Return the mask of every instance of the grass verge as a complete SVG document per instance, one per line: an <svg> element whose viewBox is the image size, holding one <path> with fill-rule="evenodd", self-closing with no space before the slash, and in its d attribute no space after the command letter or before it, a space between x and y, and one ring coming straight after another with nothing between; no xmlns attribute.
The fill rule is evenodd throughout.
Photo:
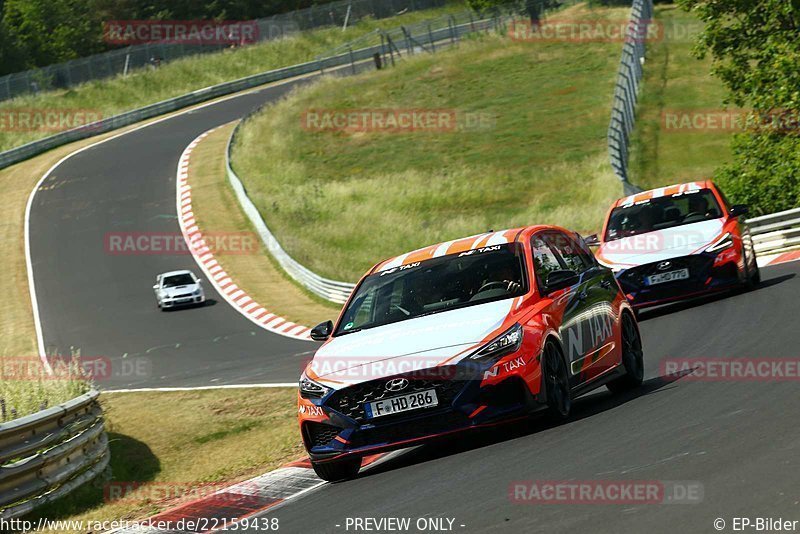
<svg viewBox="0 0 800 534"><path fill-rule="evenodd" d="M111 479L99 480L52 504L33 512L37 518L95 521L143 518L180 504L186 498L175 497L205 487L237 482L276 468L302 456L303 450L296 422L295 390L291 388L269 389L212 390L188 392L151 392L106 394L102 396L111 448ZM146 484L118 500L106 499L129 482Z"/></svg>
<svg viewBox="0 0 800 534"><path fill-rule="evenodd" d="M215 257L222 267L253 299L266 309L295 323L311 326L332 318L338 313L339 307L309 295L288 279L259 241L259 248L251 254L219 254ZM255 231L243 212L227 180L225 161L227 142L234 125L233 123L218 129L201 141L192 152L189 170L189 178L192 189L192 204L194 217L203 232L251 232Z"/></svg>
<svg viewBox="0 0 800 534"><path fill-rule="evenodd" d="M710 57L699 61L691 53L695 37L702 27L699 19L673 5L661 5L656 8L655 19L664 25L665 36L663 40L649 44L644 80L637 113L637 122L633 133L630 166L632 181L644 189L710 177L717 167L730 161L732 156L730 146L732 130L719 127L691 127L686 118L703 120L694 124L702 126L706 117L713 117L724 111L723 102L726 92L720 81L710 75ZM667 124L667 117L680 118L678 122Z"/></svg>
<svg viewBox="0 0 800 534"><path fill-rule="evenodd" d="M301 90L247 122L235 147L233 165L265 219L284 247L298 261L318 273L336 279L353 280L380 259L428 244L495 229L538 223L554 223L584 231L597 229L610 202L620 194L620 187L607 162L605 135L621 43L524 42L497 35L485 35L459 43L457 49L406 59L395 68L344 79L328 79ZM465 127L450 131L381 132L311 131L300 125L304 110L359 110L376 109L454 109L461 117L474 112L490 118L489 127ZM629 9L589 9L581 5L559 14L560 18L591 17L626 20Z"/></svg>
<svg viewBox="0 0 800 534"><path fill-rule="evenodd" d="M332 48L379 28L389 28L419 21L466 9L463 3L455 1L447 7L409 13L379 20L363 19L343 32L340 28L327 28L306 32L293 36L237 49L189 57L164 64L158 70L140 69L128 75L89 82L69 89L24 96L1 103L2 111L14 116L15 111L83 109L106 117L191 92L212 85L278 68L309 61ZM33 127L20 132L18 128L0 129L0 152L52 134L44 128Z"/></svg>

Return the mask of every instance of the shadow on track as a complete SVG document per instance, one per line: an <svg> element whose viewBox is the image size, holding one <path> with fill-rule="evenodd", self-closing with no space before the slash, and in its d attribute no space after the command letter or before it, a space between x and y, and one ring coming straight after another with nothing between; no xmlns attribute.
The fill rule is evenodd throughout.
<svg viewBox="0 0 800 534"><path fill-rule="evenodd" d="M407 467L444 457L525 437L556 427L570 424L615 408L643 396L658 393L674 382L691 373L691 370L672 376L660 376L645 381L640 387L621 394L613 395L607 390L602 389L578 398L574 400L570 417L564 422L554 423L539 415L519 419L493 427L460 433L452 437L446 438L410 449L404 453L362 471L357 478L364 478L403 467Z"/></svg>
<svg viewBox="0 0 800 534"><path fill-rule="evenodd" d="M687 300L663 305L658 307L642 310L637 315L639 322L642 322L674 313L702 306L737 296L746 292L736 289L732 289L710 295L691 298ZM792 279L797 275L794 273L790 273L763 280L759 285L746 293L757 292L771 287Z"/></svg>

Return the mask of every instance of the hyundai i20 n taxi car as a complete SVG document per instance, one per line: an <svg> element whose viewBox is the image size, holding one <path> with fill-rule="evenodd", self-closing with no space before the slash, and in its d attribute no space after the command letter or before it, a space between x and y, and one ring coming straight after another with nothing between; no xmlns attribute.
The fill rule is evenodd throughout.
<svg viewBox="0 0 800 534"><path fill-rule="evenodd" d="M355 477L364 455L412 445L458 431L488 426L544 409L555 419L567 417L573 397L605 384L614 392L641 384L643 375L642 348L635 316L610 270L599 265L579 235L556 227L535 226L480 235L427 247L377 264L359 281L335 324L329 321L314 328L311 337L324 343L300 377L298 407L302 437L317 475L329 481Z"/></svg>
<svg viewBox="0 0 800 534"><path fill-rule="evenodd" d="M760 274L749 229L742 218L749 212L746 205L731 205L712 181L702 181L682 184L647 191L618 200L609 211L596 255L600 263L613 269L624 292L636 309L735 287L752 287L760 282Z"/></svg>

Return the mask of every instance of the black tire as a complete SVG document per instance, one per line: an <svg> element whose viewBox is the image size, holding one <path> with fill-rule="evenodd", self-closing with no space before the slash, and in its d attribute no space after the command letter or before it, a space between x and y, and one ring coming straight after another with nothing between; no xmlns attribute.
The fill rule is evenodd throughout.
<svg viewBox="0 0 800 534"><path fill-rule="evenodd" d="M567 368L560 349L553 341L547 341L542 356L543 371L542 376L545 383L545 389L547 408L546 413L548 418L556 422L562 421L568 418L571 410L571 396Z"/></svg>
<svg viewBox="0 0 800 534"><path fill-rule="evenodd" d="M756 255L754 249L751 248L751 251L755 268L754 272L751 273L750 280L750 289L754 288L760 284L761 280L760 268L759 268Z"/></svg>
<svg viewBox="0 0 800 534"><path fill-rule="evenodd" d="M312 466L317 476L326 481L333 482L352 479L356 477L361 465L361 458L357 457L325 462L312 462Z"/></svg>
<svg viewBox="0 0 800 534"><path fill-rule="evenodd" d="M625 375L615 379L607 384L608 389L613 393L620 393L640 386L643 382L644 370L643 353L641 339L639 331L635 321L629 313L624 313L622 317L622 364L625 370Z"/></svg>

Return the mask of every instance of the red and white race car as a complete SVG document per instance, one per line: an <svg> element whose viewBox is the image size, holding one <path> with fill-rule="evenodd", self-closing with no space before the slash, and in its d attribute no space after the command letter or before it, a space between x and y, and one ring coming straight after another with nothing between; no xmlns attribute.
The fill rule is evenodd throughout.
<svg viewBox="0 0 800 534"><path fill-rule="evenodd" d="M555 226L534 226L484 234L426 247L377 264L358 283L335 324L329 321L312 329L311 338L324 342L300 378L298 406L301 433L315 471L327 481L355 477L364 455L418 444L447 434L491 425L543 409L559 420L569 415L572 398L604 384L615 392L642 384L643 352L635 316L609 269L599 265L579 235Z"/></svg>
<svg viewBox="0 0 800 534"><path fill-rule="evenodd" d="M711 180L674 185L643 192L620 199L610 208L600 239L588 241L599 246L595 254L600 263L612 269L628 299L636 309L739 286L751 287L759 283L760 275L749 229L742 217L748 213L747 205L731 205L717 186Z"/></svg>

